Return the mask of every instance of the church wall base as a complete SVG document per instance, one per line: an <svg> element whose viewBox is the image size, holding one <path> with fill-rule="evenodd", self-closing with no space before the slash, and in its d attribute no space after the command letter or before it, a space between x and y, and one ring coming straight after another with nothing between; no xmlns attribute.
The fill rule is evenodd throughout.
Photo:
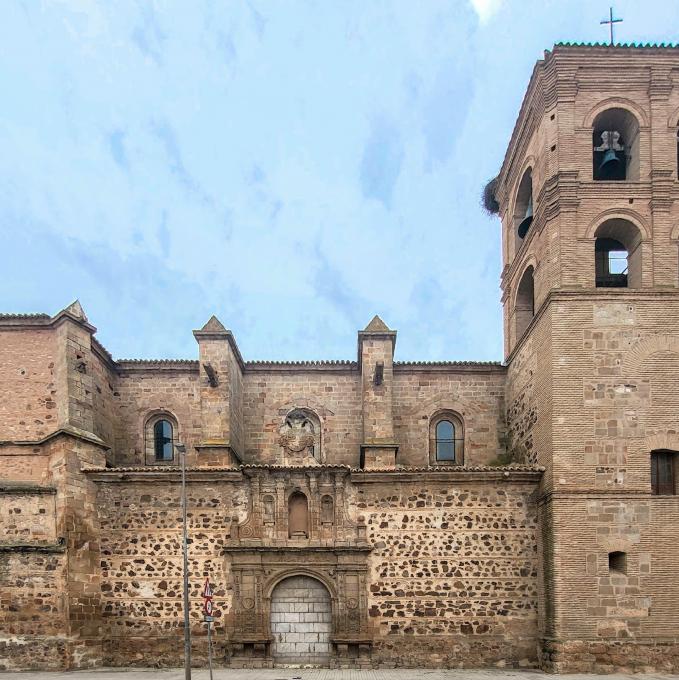
<svg viewBox="0 0 679 680"><path fill-rule="evenodd" d="M375 641L372 656L372 664L377 667L466 668L536 668L538 662L536 651L535 639L517 640L508 645L508 640L500 638L475 639L470 640L460 636L429 636L424 638L414 636L409 638L398 637Z"/></svg>
<svg viewBox="0 0 679 680"><path fill-rule="evenodd" d="M646 673L669 672L675 673L679 671L679 640L576 640L564 641L549 639L542 639L540 647L540 666L545 672L560 673Z"/></svg>
<svg viewBox="0 0 679 680"><path fill-rule="evenodd" d="M59 636L14 636L10 637L0 637L0 670L5 671L58 670L66 670L92 668L101 666L102 659L101 650L101 644L97 641L79 641Z"/></svg>

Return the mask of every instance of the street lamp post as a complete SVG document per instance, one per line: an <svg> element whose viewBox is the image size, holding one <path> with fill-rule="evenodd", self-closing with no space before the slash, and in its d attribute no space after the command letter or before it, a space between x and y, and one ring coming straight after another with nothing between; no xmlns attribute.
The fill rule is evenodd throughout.
<svg viewBox="0 0 679 680"><path fill-rule="evenodd" d="M188 557L187 518L186 470L186 445L179 443L174 445L181 458L181 500L183 527L183 539L182 543L183 561L183 597L184 619L184 645L185 667L185 680L191 680L191 639L189 609L189 580Z"/></svg>

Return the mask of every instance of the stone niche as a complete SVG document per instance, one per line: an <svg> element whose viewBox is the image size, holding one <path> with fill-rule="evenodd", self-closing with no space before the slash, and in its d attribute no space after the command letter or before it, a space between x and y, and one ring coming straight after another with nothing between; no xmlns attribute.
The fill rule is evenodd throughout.
<svg viewBox="0 0 679 680"><path fill-rule="evenodd" d="M349 469L341 466L286 468L252 466L243 470L249 481L249 512L242 524L235 518L231 521L230 536L224 550L232 580L233 606L226 619L230 665L237 667L269 667L287 660L276 655L284 648L288 657L296 655L296 663L313 665L318 659L318 649L330 650L324 664L337 667L359 667L369 665L372 638L368 622L368 557L372 549L367 541L365 522L353 523L345 513L345 493ZM327 591L328 607L315 612L316 602L304 589L297 589L298 601L287 599L283 614L277 606L272 610L274 591L296 592L286 584L304 582L300 577L315 580L318 592Z"/></svg>

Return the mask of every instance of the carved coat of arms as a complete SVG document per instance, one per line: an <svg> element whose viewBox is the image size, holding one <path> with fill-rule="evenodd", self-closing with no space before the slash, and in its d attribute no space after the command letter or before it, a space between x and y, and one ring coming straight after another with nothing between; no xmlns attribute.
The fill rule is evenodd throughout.
<svg viewBox="0 0 679 680"><path fill-rule="evenodd" d="M313 453L313 448L315 444L316 436L313 423L303 411L295 410L288 415L285 422L279 429L279 436L278 443L285 449L293 453L299 453L311 448Z"/></svg>

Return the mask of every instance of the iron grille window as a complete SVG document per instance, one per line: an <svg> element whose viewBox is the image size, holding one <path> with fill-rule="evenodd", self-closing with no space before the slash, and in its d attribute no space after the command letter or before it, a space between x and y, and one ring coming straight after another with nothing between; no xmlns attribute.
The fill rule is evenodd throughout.
<svg viewBox="0 0 679 680"><path fill-rule="evenodd" d="M173 428L171 423L167 420L158 420L154 425L154 443L155 459L158 461L171 461L174 455L173 444Z"/></svg>
<svg viewBox="0 0 679 680"><path fill-rule="evenodd" d="M676 495L675 476L675 453L668 451L657 451L651 453L651 486L653 495Z"/></svg>

